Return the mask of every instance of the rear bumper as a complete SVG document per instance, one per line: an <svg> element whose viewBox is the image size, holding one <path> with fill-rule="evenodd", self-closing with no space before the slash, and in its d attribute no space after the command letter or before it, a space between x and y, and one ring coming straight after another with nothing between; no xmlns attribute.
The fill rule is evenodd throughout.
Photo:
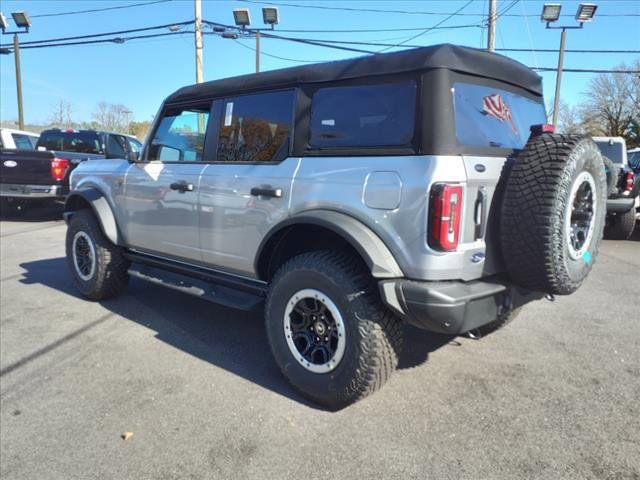
<svg viewBox="0 0 640 480"><path fill-rule="evenodd" d="M458 334L480 327L497 319L501 315L528 302L542 298L544 293L529 291L512 286L502 279L493 279L468 282L456 281L432 282L415 281L404 279L384 280L379 283L380 292L385 304L406 321L418 327L439 333Z"/></svg>
<svg viewBox="0 0 640 480"><path fill-rule="evenodd" d="M635 203L635 198L625 197L619 198L613 198L607 199L606 206L608 213L626 213L634 207Z"/></svg>
<svg viewBox="0 0 640 480"><path fill-rule="evenodd" d="M14 184L0 183L0 197L12 198L11 197L28 199L29 198L64 198L68 192L68 188L60 185L32 185Z"/></svg>

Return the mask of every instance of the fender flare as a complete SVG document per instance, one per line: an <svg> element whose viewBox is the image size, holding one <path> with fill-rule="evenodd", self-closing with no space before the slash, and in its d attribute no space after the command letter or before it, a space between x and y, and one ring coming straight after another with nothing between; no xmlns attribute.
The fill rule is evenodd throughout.
<svg viewBox="0 0 640 480"><path fill-rule="evenodd" d="M87 189L76 190L72 191L66 198L64 210L64 218L67 223L76 211L73 205L77 198L81 198L89 204L98 220L102 230L105 235L114 245L122 245L122 236L116 223L115 216L109 203L103 193L95 188L85 188Z"/></svg>
<svg viewBox="0 0 640 480"><path fill-rule="evenodd" d="M346 214L328 210L310 210L293 216L279 223L270 229L259 246L255 261L255 272L259 271L258 265L266 247L274 236L288 227L305 224L311 224L326 228L337 234L353 247L361 256L370 270L373 278L395 278L404 277L403 272L391 252L378 235L360 221Z"/></svg>

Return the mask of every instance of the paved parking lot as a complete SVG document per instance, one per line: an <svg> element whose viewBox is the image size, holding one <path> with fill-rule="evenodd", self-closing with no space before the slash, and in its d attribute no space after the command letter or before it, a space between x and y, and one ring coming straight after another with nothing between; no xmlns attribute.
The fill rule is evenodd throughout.
<svg viewBox="0 0 640 480"><path fill-rule="evenodd" d="M79 299L68 276L64 256L64 225L55 209L18 217L4 216L1 221L0 412L1 479L202 479L399 478L477 479L520 478L640 479L640 235L627 242L605 241L592 276L574 296L531 304L512 326L480 340L439 336L409 328L399 370L381 392L340 412L326 412L300 398L279 374L266 343L261 314L240 313L135 280L123 297L99 304ZM122 432L134 432L128 441L121 440Z"/></svg>

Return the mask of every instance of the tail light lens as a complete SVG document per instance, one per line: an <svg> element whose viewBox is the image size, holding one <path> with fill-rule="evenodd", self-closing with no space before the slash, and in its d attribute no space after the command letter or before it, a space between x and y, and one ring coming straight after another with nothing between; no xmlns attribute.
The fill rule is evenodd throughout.
<svg viewBox="0 0 640 480"><path fill-rule="evenodd" d="M634 173L632 172L627 172L625 178L624 190L628 192L632 190L633 189L634 181Z"/></svg>
<svg viewBox="0 0 640 480"><path fill-rule="evenodd" d="M443 251L453 251L457 248L459 241L461 218L462 194L463 190L461 185L437 184L432 187L430 198L430 216L429 235L428 239L429 245L435 249Z"/></svg>
<svg viewBox="0 0 640 480"><path fill-rule="evenodd" d="M51 175L55 181L60 181L64 179L69 169L70 165L69 160L55 157L51 161Z"/></svg>

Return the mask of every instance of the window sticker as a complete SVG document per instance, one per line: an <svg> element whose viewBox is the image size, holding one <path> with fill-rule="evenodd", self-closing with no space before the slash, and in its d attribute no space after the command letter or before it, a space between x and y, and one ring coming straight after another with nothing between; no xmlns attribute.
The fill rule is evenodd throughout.
<svg viewBox="0 0 640 480"><path fill-rule="evenodd" d="M231 126L232 122L233 110L233 106L234 106L233 102L230 102L226 104L226 109L225 113L224 126Z"/></svg>
<svg viewBox="0 0 640 480"><path fill-rule="evenodd" d="M501 122L507 122L513 133L517 135L518 131L514 123L508 104L505 102L500 94L495 93L483 97L483 113L497 119Z"/></svg>

